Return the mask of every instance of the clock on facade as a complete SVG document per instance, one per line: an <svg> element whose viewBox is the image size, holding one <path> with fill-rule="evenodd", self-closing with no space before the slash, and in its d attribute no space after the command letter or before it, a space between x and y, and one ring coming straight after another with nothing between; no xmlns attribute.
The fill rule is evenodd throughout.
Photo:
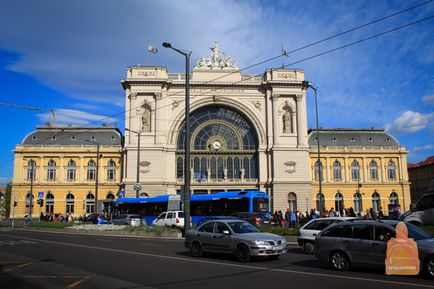
<svg viewBox="0 0 434 289"><path fill-rule="evenodd" d="M221 145L222 144L218 141L214 141L212 144L213 149L217 150L220 149Z"/></svg>

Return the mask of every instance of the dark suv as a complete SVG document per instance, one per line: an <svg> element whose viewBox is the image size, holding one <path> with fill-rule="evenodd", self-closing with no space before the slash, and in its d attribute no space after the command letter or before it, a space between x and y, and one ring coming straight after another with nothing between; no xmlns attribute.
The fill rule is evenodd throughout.
<svg viewBox="0 0 434 289"><path fill-rule="evenodd" d="M268 217L266 213L259 213L241 212L236 212L238 213L233 213L232 215L253 225L258 225L269 226L274 225L270 217Z"/></svg>

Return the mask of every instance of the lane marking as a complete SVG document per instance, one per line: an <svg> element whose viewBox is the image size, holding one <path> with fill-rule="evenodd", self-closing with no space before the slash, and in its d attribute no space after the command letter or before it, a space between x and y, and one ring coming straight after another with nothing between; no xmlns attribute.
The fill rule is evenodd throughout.
<svg viewBox="0 0 434 289"><path fill-rule="evenodd" d="M66 287L67 288L73 288L88 280L90 277L91 276L87 276L82 279L78 280L75 282L74 282Z"/></svg>
<svg viewBox="0 0 434 289"><path fill-rule="evenodd" d="M82 276L63 276L47 275L23 275L23 277L28 278L58 278L69 279L73 279L82 278Z"/></svg>
<svg viewBox="0 0 434 289"><path fill-rule="evenodd" d="M165 259L198 263L217 265L229 267L235 267L239 268L260 270L276 272L283 273L289 273L312 276L333 278L337 279L354 280L379 283L410 286L413 287L434 288L434 285L421 284L386 280L377 279L360 277L336 275L321 273L308 272L284 269L275 269L271 268L248 265L234 264L203 260L191 259L179 257L168 256L137 252L118 249L104 248L92 246L53 241L33 238L27 237L21 237L10 235L10 237L19 238L42 242L61 245L105 251L128 254L151 257Z"/></svg>
<svg viewBox="0 0 434 289"><path fill-rule="evenodd" d="M19 268L33 264L33 262L29 262L16 266L13 267L8 269L5 269L1 272L6 273L4 272L9 272L18 268Z"/></svg>

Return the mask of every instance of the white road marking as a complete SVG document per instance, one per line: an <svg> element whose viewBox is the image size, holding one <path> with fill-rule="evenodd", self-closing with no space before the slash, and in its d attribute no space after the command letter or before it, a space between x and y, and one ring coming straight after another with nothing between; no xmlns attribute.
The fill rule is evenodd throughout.
<svg viewBox="0 0 434 289"><path fill-rule="evenodd" d="M114 252L121 253L165 259L198 263L202 263L216 265L249 269L269 271L283 273L290 273L304 275L333 278L338 279L354 280L378 283L411 286L411 287L434 288L434 285L430 285L413 283L402 282L369 278L358 277L350 276L334 275L322 273L306 272L293 270L283 269L275 269L271 268L248 265L224 263L220 262L177 257L153 254L130 251L117 249L105 248L97 247L93 246L76 244L61 242L39 239L9 235L11 237L29 240L62 245L97 250Z"/></svg>

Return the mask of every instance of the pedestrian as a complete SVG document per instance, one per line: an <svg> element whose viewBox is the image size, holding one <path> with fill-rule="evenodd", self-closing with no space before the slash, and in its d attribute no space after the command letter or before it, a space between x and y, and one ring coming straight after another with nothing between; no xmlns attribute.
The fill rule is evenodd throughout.
<svg viewBox="0 0 434 289"><path fill-rule="evenodd" d="M384 218L384 214L381 206L380 209L378 213L378 219L380 219L380 220Z"/></svg>
<svg viewBox="0 0 434 289"><path fill-rule="evenodd" d="M370 207L369 213L371 217L371 219L376 220L378 219L377 215L372 207L371 209Z"/></svg>
<svg viewBox="0 0 434 289"><path fill-rule="evenodd" d="M293 210L290 215L291 226L293 229L296 225L297 221L297 217L295 212Z"/></svg>

